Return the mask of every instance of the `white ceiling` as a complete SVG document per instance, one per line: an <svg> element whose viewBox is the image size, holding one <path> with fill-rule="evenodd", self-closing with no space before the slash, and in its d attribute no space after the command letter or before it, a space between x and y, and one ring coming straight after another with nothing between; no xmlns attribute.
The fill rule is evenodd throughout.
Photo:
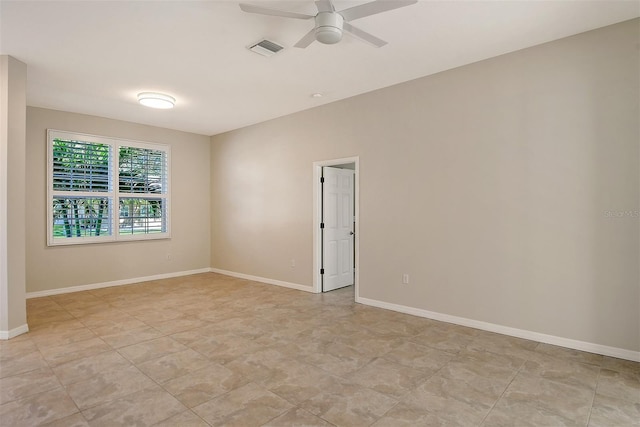
<svg viewBox="0 0 640 427"><path fill-rule="evenodd" d="M338 45L325 45L315 42L305 50L291 47L313 26L313 22L243 13L234 1L14 1L0 0L0 54L12 55L28 65L28 105L88 114L210 135L220 133L488 58L640 16L640 1L573 1L421 1L417 4L354 21L355 25L390 43L382 48L375 48L347 35ZM174 110L153 110L137 104L136 94L143 91L159 91L173 95L178 100ZM263 6L315 15L316 11L313 1L274 1L246 0ZM246 49L263 37L285 45L284 51L266 59ZM367 2L335 0L336 10ZM322 92L325 96L317 100L309 95Z"/></svg>

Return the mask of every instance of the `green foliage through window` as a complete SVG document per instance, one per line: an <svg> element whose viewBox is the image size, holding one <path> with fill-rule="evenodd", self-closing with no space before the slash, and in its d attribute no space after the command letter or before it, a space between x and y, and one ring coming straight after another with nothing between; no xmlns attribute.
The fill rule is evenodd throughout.
<svg viewBox="0 0 640 427"><path fill-rule="evenodd" d="M50 181L49 192L51 205L49 235L49 244L87 243L112 240L150 237L154 235L158 237L168 236L168 158L169 152L168 147L87 135L78 135L57 131L49 131Z"/></svg>

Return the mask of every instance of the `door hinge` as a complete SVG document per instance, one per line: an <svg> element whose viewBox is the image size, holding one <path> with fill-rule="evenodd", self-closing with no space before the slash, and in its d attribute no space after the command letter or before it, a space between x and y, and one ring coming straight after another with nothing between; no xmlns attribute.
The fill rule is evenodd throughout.
<svg viewBox="0 0 640 427"><path fill-rule="evenodd" d="M324 268L321 268L320 270L320 274L323 275L324 275Z"/></svg>
<svg viewBox="0 0 640 427"><path fill-rule="evenodd" d="M320 183L324 183L325 181L324 177L320 177Z"/></svg>
<svg viewBox="0 0 640 427"><path fill-rule="evenodd" d="M325 228L325 224L323 223L321 223L320 226L321 229L324 229Z"/></svg>

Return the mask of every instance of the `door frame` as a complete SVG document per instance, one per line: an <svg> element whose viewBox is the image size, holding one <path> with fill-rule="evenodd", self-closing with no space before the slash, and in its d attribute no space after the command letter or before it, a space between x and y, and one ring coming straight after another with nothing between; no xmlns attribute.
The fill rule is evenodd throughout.
<svg viewBox="0 0 640 427"><path fill-rule="evenodd" d="M313 270L313 293L322 293L322 278L320 273L320 269L322 264L322 241L320 229L320 225L322 216L322 195L320 179L322 175L322 168L326 166L336 166L351 163L355 163L354 180L355 187L354 202L355 206L354 213L355 220L354 241L354 262L355 268L354 281L355 297L358 298L359 292L359 207L359 197L360 193L359 182L359 156L328 160L318 161L313 162Z"/></svg>

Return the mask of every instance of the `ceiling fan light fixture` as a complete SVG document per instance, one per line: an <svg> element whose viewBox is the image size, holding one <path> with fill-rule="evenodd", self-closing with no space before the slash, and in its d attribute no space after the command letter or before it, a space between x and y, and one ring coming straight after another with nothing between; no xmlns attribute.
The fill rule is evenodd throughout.
<svg viewBox="0 0 640 427"><path fill-rule="evenodd" d="M301 38L293 47L300 48L305 48L315 41L325 44L337 44L341 39L344 31L353 35L357 38L376 47L382 47L388 43L350 24L351 21L411 5L416 4L419 0L373 0L337 11L332 0L316 0L315 4L318 11L316 15L303 14L262 7L263 6L240 3L240 9L245 12L273 16L305 20L315 18L315 26Z"/></svg>
<svg viewBox="0 0 640 427"><path fill-rule="evenodd" d="M341 40L342 36L342 30L338 28L332 27L318 27L316 30L316 40L321 43L326 44L333 44L337 43Z"/></svg>
<svg viewBox="0 0 640 427"><path fill-rule="evenodd" d="M334 44L339 42L342 38L344 18L339 14L335 12L319 12L315 18L316 24L315 37L317 41L326 44Z"/></svg>
<svg viewBox="0 0 640 427"><path fill-rule="evenodd" d="M176 100L171 96L164 94L152 92L142 92L137 95L139 103L145 106L158 109L170 109L174 107Z"/></svg>

